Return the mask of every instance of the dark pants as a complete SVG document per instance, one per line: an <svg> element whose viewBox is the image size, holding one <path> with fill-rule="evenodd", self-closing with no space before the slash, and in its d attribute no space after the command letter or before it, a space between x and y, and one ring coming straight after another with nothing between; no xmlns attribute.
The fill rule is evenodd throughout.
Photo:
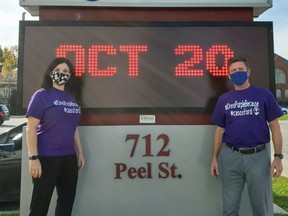
<svg viewBox="0 0 288 216"><path fill-rule="evenodd" d="M57 204L55 212L55 216L70 216L72 212L73 205L75 196L78 177L77 156L56 156L54 157L40 157L40 159L42 170L42 174L41 178L33 178L33 189L29 216L45 216L47 215L51 199L55 187L56 185L57 195L58 195Z"/></svg>

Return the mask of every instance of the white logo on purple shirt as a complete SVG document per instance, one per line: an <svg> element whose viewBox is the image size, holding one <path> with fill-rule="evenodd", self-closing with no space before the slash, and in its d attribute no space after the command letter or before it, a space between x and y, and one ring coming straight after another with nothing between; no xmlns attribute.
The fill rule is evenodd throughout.
<svg viewBox="0 0 288 216"><path fill-rule="evenodd" d="M75 103L71 101L66 101L62 100L64 101L55 100L53 103L57 106L64 106L64 112L67 113L73 114L75 113L79 114L77 113L81 113L81 110L77 103ZM67 108L68 107L70 108Z"/></svg>
<svg viewBox="0 0 288 216"><path fill-rule="evenodd" d="M260 111L259 106L259 102L243 100L239 102L237 101L236 101L233 103L227 103L225 106L225 111L230 110L230 115L233 116L242 116L255 115L259 115Z"/></svg>

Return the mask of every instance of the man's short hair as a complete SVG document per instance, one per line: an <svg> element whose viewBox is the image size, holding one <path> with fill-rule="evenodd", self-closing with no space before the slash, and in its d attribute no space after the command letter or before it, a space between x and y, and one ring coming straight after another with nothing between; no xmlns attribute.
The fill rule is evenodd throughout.
<svg viewBox="0 0 288 216"><path fill-rule="evenodd" d="M245 65L248 70L250 67L248 62L245 58L241 57L233 57L229 59L228 62L228 69L229 69L231 64L238 62L244 62Z"/></svg>

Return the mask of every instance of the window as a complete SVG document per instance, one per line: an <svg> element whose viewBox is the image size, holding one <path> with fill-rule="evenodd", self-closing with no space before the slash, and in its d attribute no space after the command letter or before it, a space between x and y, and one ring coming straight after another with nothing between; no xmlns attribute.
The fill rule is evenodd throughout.
<svg viewBox="0 0 288 216"><path fill-rule="evenodd" d="M276 89L276 98L281 98L281 89Z"/></svg>
<svg viewBox="0 0 288 216"><path fill-rule="evenodd" d="M281 69L280 68L276 68L275 71L275 78L276 84L286 84L286 76L285 72Z"/></svg>
<svg viewBox="0 0 288 216"><path fill-rule="evenodd" d="M288 98L288 89L285 89L285 98Z"/></svg>

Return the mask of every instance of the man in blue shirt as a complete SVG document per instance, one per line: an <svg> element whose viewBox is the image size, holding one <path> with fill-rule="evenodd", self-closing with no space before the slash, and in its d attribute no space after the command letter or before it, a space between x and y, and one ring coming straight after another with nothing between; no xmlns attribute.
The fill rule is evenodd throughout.
<svg viewBox="0 0 288 216"><path fill-rule="evenodd" d="M282 136L278 120L283 114L273 95L266 89L253 86L249 83L249 78L251 71L246 59L232 57L228 62L228 76L234 85L234 89L220 96L214 109L212 116L212 121L216 126L214 137L213 153L210 170L212 176L216 177L220 175L222 182L223 212L223 216L238 216L242 192L246 182L253 213L254 216L273 216L273 210L271 174L275 177L280 177L282 170ZM273 161L271 165L268 147L270 140L270 129L275 152Z"/></svg>

